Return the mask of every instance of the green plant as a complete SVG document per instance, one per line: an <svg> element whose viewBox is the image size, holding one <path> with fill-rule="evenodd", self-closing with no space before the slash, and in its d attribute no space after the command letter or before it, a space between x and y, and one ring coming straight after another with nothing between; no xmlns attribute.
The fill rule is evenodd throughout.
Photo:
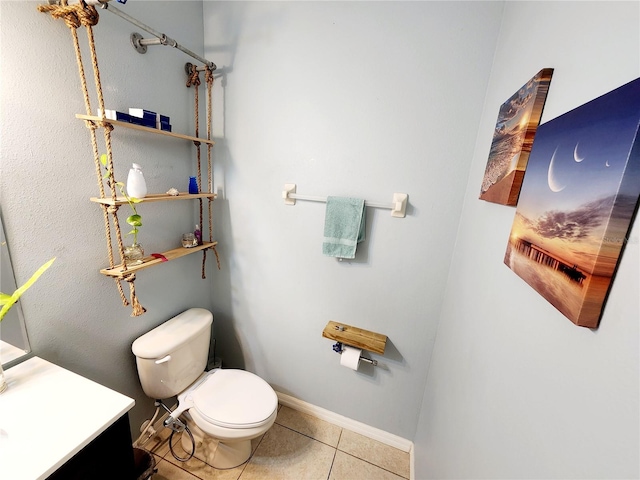
<svg viewBox="0 0 640 480"><path fill-rule="evenodd" d="M133 227L131 231L126 234L128 235L133 235L133 243L137 245L137 235L142 224L142 217L138 213L134 204L141 203L140 199L127 195L125 188L125 184L122 182L116 182L112 171L108 166L108 159L106 154L102 154L100 157L101 164L105 167L106 172L103 177L108 180L109 186L114 185L119 189L121 193L128 203L133 212L133 214L127 217L126 222Z"/></svg>
<svg viewBox="0 0 640 480"><path fill-rule="evenodd" d="M11 295L0 292L0 305L2 305L2 309L0 311L0 322L19 299L22 294L33 285L36 281L51 265L55 261L56 257L54 257L39 268L25 284L15 290Z"/></svg>

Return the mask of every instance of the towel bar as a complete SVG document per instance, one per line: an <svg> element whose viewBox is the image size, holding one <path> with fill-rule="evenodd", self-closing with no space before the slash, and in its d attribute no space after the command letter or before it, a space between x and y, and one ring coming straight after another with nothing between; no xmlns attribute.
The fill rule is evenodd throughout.
<svg viewBox="0 0 640 480"><path fill-rule="evenodd" d="M406 215L406 209L408 197L408 194L402 193L394 193L393 196L392 203L384 203L365 201L365 206L376 208L391 209L391 216L399 218L404 218ZM296 194L296 184L285 184L282 196L286 205L295 205L296 200L305 200L326 203L327 197Z"/></svg>

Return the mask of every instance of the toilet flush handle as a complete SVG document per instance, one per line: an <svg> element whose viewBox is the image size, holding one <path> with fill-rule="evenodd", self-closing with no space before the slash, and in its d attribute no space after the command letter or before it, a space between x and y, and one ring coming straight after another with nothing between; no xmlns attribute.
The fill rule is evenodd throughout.
<svg viewBox="0 0 640 480"><path fill-rule="evenodd" d="M168 362L170 359L171 361L171 355L168 355L164 357L155 361L155 364L159 365L160 364Z"/></svg>

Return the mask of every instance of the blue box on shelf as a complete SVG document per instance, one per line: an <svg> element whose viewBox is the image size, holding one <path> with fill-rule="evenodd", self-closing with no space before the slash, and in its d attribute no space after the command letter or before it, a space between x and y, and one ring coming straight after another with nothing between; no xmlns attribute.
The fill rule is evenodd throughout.
<svg viewBox="0 0 640 480"><path fill-rule="evenodd" d="M172 127L169 123L161 122L159 128L164 131L170 132L172 131Z"/></svg>
<svg viewBox="0 0 640 480"><path fill-rule="evenodd" d="M115 113L116 119L115 117L116 120L124 122L131 123L131 116L128 114L122 112L116 111Z"/></svg>
<svg viewBox="0 0 640 480"><path fill-rule="evenodd" d="M129 108L129 115L133 117L142 118L152 120L155 122L157 118L157 113L152 111L147 110L140 108Z"/></svg>
<svg viewBox="0 0 640 480"><path fill-rule="evenodd" d="M129 123L130 123L151 128L155 128L155 123L151 120L143 118L141 118L129 115Z"/></svg>

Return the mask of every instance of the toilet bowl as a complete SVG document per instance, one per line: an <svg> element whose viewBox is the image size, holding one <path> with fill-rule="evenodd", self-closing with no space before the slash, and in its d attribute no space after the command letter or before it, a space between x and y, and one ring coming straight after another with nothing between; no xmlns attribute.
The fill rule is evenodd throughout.
<svg viewBox="0 0 640 480"><path fill-rule="evenodd" d="M271 387L261 378L249 372L232 369L217 369L204 374L194 383L195 387L189 388L178 396L178 410L183 409L187 412L184 416L186 423L192 434L198 458L219 469L234 468L248 460L251 453L251 440L264 434L274 423L277 415L277 396ZM190 452L192 448L192 441L188 436L182 435L182 445L185 451Z"/></svg>
<svg viewBox="0 0 640 480"><path fill-rule="evenodd" d="M141 384L146 394L152 398L163 399L178 396L178 405L169 418L179 418L181 414L193 436L197 456L215 468L224 469L233 468L247 461L251 454L251 440L265 433L274 423L277 413L277 396L268 383L256 375L243 370L229 369L220 369L204 372L208 354L212 316L208 310L195 308L186 311L162 324L134 341L131 349L135 355ZM192 448L191 439L183 434L182 444L188 453Z"/></svg>

